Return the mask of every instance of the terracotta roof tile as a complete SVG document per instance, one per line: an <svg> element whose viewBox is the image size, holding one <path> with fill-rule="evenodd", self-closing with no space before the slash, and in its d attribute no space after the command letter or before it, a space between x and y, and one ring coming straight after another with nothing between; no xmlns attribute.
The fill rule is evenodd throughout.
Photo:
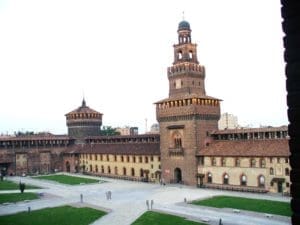
<svg viewBox="0 0 300 225"><path fill-rule="evenodd" d="M200 150L198 154L200 156L284 156L286 157L290 155L289 150L288 139L273 139L269 140L242 140L232 141L228 140L214 141L207 146Z"/></svg>
<svg viewBox="0 0 300 225"><path fill-rule="evenodd" d="M165 103L163 102L173 101L185 99L198 98L203 99L207 99L214 100L223 101L220 99L205 95L191 94L186 94L186 95L179 97L174 97L166 98L154 103L154 104Z"/></svg>
<svg viewBox="0 0 300 225"><path fill-rule="evenodd" d="M286 131L288 130L287 126L283 126L279 127L270 127L252 128L241 128L233 129L217 130L210 133L212 134L230 134L243 133L260 132L269 132L282 131Z"/></svg>
<svg viewBox="0 0 300 225"><path fill-rule="evenodd" d="M132 155L159 155L160 153L160 147L159 143L118 143L116 144L89 144L77 145L75 146L70 148L66 153L74 154L75 153L82 153L80 154L89 153L107 154Z"/></svg>

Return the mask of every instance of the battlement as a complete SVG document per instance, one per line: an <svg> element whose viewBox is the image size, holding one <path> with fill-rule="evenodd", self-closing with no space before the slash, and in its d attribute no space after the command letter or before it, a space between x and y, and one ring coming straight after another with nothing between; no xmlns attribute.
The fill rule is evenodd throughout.
<svg viewBox="0 0 300 225"><path fill-rule="evenodd" d="M167 70L168 76L168 77L176 75L184 74L188 73L193 74L193 72L196 76L200 76L204 78L205 74L205 70L204 66L202 66L197 64L191 63L181 63L170 67L169 66Z"/></svg>

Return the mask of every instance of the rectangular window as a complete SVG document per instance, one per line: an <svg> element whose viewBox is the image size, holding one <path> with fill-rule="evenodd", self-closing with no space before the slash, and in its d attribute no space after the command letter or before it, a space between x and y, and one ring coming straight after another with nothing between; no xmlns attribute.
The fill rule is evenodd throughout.
<svg viewBox="0 0 300 225"><path fill-rule="evenodd" d="M237 157L235 161L236 167L240 167L240 159L238 158Z"/></svg>
<svg viewBox="0 0 300 225"><path fill-rule="evenodd" d="M142 163L143 162L142 157L141 155L139 158L139 162Z"/></svg>
<svg viewBox="0 0 300 225"><path fill-rule="evenodd" d="M226 165L226 159L224 158L222 158L222 166L225 167Z"/></svg>
<svg viewBox="0 0 300 225"><path fill-rule="evenodd" d="M212 159L212 165L215 166L216 166L217 162L216 163L216 158L214 156Z"/></svg>
<svg viewBox="0 0 300 225"><path fill-rule="evenodd" d="M153 156L152 155L150 159L152 163L153 160Z"/></svg>
<svg viewBox="0 0 300 225"><path fill-rule="evenodd" d="M204 157L199 157L199 165L204 165Z"/></svg>
<svg viewBox="0 0 300 225"><path fill-rule="evenodd" d="M109 161L109 155L107 153L106 157L106 161Z"/></svg>
<svg viewBox="0 0 300 225"><path fill-rule="evenodd" d="M288 163L289 161L288 157L285 158L285 163Z"/></svg>
<svg viewBox="0 0 300 225"><path fill-rule="evenodd" d="M117 155L114 155L114 161L117 161Z"/></svg>

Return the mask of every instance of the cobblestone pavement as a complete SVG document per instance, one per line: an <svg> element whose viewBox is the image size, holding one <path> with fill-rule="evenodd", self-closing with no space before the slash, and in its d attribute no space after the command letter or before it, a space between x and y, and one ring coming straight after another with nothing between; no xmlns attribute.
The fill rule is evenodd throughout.
<svg viewBox="0 0 300 225"><path fill-rule="evenodd" d="M196 221L201 221L213 225L217 225L220 218L222 218L223 225L286 225L291 224L288 217L249 212L245 211L235 212L231 209L218 209L207 207L201 207L187 204L183 201L188 201L205 198L217 195L227 195L274 200L289 202L290 198L278 195L245 193L203 189L178 185L170 185L162 186L158 184L145 183L135 182L105 178L98 178L107 182L102 183L79 185L74 186L59 184L55 182L39 180L28 177L9 177L8 180L21 181L30 184L42 187L44 189L33 189L29 192L34 192L43 193L41 199L11 204L0 204L0 215L13 214L22 211L27 211L29 206L32 210L69 204L79 207L82 206L87 206L101 209L108 212L108 214L91 224L94 225L129 225L147 210L146 200L149 200L149 209L151 206L151 200L153 200L153 210L166 212L171 214L180 215ZM106 194L110 190L112 194L111 199L107 201ZM80 198L81 193L83 197L83 204ZM84 175L75 175L79 177ZM5 191L0 191L1 194Z"/></svg>

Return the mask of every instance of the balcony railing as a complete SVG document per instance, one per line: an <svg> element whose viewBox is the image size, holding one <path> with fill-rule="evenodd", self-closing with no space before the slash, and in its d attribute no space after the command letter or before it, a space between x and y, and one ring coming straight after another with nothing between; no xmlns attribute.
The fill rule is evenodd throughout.
<svg viewBox="0 0 300 225"><path fill-rule="evenodd" d="M169 148L169 155L172 156L183 156L184 154L184 149L181 147L177 147L179 148Z"/></svg>

